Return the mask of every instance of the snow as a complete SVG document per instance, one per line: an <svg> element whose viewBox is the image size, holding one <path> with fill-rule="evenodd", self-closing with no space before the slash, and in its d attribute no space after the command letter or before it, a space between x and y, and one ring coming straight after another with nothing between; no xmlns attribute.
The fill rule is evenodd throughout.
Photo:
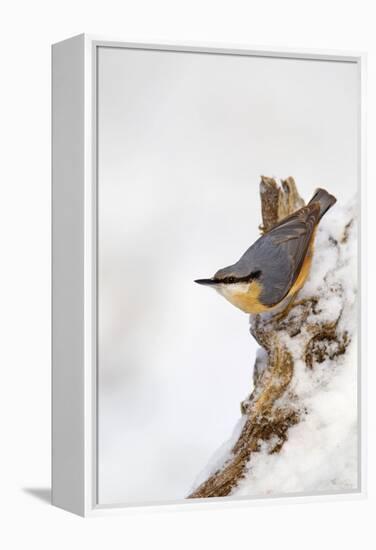
<svg viewBox="0 0 376 550"><path fill-rule="evenodd" d="M358 484L357 381L358 366L357 353L357 255L356 200L352 200L346 208L337 204L323 219L317 232L313 261L310 276L297 299L319 296L317 320L330 323L340 317L337 332L347 332L350 342L344 354L315 364L310 370L300 357L302 346L301 339L305 337L304 329L299 335L291 337L285 330L282 334L283 341L294 358L294 373L289 388L295 396L298 408L307 412L295 426L289 428L287 440L279 453L269 454L272 442L263 442L258 453L253 453L247 465L245 476L232 491L231 496L267 496L306 492L342 492L356 489ZM245 418L243 415L236 427L230 441L223 445L197 481L197 485L219 468L231 455L231 450L238 437ZM340 242L344 234L344 229L349 224L347 241L336 247L335 243ZM278 406L282 405L289 399L287 394L280 398Z"/></svg>

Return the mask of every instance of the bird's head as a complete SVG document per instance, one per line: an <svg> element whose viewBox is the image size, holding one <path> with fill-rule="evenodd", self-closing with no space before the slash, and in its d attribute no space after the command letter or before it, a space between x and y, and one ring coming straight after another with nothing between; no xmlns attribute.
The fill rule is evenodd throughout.
<svg viewBox="0 0 376 550"><path fill-rule="evenodd" d="M258 298L261 292L262 288L259 280L262 272L258 269L249 269L247 274L243 269L239 269L235 263L234 265L223 268L217 271L213 277L208 279L199 279L195 280L196 283L214 288L226 299L235 306L247 313L254 313L258 306L259 300Z"/></svg>

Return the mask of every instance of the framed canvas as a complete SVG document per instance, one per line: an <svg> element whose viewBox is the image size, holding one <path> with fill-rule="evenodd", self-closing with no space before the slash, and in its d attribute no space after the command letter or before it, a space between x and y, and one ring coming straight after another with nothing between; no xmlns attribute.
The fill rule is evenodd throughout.
<svg viewBox="0 0 376 550"><path fill-rule="evenodd" d="M52 190L53 228L52 389L52 492L54 505L81 515L102 514L114 508L247 505L273 498L279 501L360 497L365 491L364 436L364 354L363 319L364 273L362 269L364 182L364 55L356 53L286 51L211 45L125 43L81 35L52 46Z"/></svg>

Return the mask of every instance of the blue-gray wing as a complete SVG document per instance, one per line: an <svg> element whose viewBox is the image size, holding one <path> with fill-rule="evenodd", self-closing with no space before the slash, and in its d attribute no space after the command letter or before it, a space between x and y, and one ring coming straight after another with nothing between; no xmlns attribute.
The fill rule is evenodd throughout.
<svg viewBox="0 0 376 550"><path fill-rule="evenodd" d="M320 213L320 207L318 203L313 203L302 208L285 218L264 235L258 239L251 248L247 250L238 263L245 267L245 265L252 265L252 270L261 272L260 279L263 288L260 298L262 303L269 306L277 305L288 293L298 276L309 248L310 242L319 219Z"/></svg>

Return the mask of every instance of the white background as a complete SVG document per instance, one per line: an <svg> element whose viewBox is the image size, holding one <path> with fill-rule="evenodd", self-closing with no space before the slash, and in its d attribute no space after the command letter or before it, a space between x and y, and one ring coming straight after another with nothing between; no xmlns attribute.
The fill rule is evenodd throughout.
<svg viewBox="0 0 376 550"><path fill-rule="evenodd" d="M239 403L251 390L251 375L257 344L249 334L248 316L232 306L211 289L196 286L193 279L213 275L218 268L234 263L259 235L260 212L259 189L260 173L295 177L301 194L308 202L317 186L325 187L336 196L341 207L356 195L358 184L358 121L359 95L358 66L352 63L100 48L98 66L98 156L99 298L98 387L99 413L98 480L100 504L164 501L185 498L197 477L220 446L228 440L240 417ZM336 219L339 209L335 207L326 216ZM354 385L352 394L355 401L358 388Z"/></svg>
<svg viewBox="0 0 376 550"><path fill-rule="evenodd" d="M0 36L2 41L1 56L0 118L1 124L1 242L2 246L1 293L1 438L1 543L4 548L125 548L226 548L249 547L307 549L336 547L374 549L375 479L375 400L373 396L376 380L371 350L368 371L369 404L368 421L369 443L369 498L360 502L346 502L274 505L204 511L143 513L83 520L51 507L36 495L44 496L49 485L50 381L50 232L50 43L84 31L131 40L189 40L272 45L283 47L369 50L368 86L369 214L370 221L369 242L375 232L372 204L376 197L373 186L375 180L376 120L375 102L376 92L376 45L371 2L318 1L309 3L298 1L272 2L174 1L100 2L90 1L36 2L14 2L2 8ZM372 311L376 293L370 288L368 306L370 314L369 334L373 337ZM373 279L374 254L369 246L369 251L370 287Z"/></svg>

